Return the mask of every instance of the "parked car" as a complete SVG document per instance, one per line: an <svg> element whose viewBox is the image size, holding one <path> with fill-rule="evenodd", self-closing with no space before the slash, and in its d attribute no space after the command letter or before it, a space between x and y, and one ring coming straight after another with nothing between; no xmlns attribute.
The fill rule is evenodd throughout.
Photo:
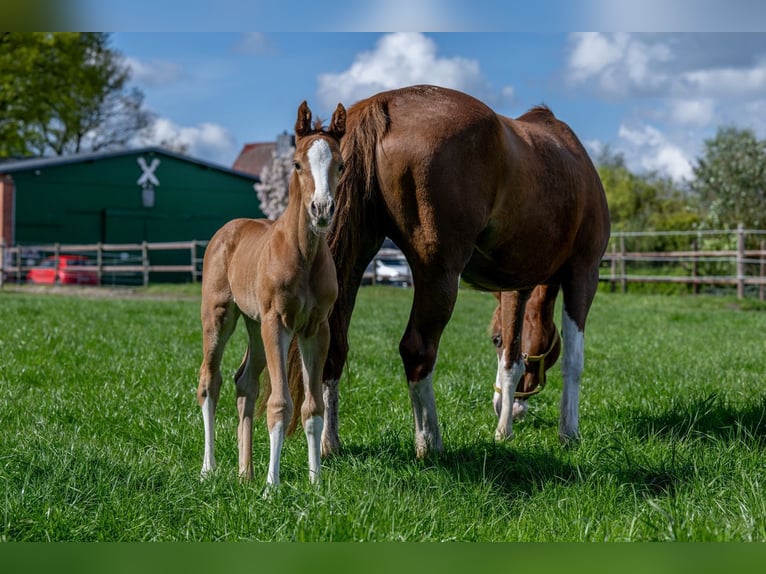
<svg viewBox="0 0 766 574"><path fill-rule="evenodd" d="M403 254L397 249L391 249L385 248L380 250L373 260L368 266L363 277L363 284L373 284L371 283L407 286L412 284L411 270Z"/></svg>
<svg viewBox="0 0 766 574"><path fill-rule="evenodd" d="M87 269L81 269L81 267L93 265L89 259L82 255L59 255L58 260L58 266L56 256L49 256L44 259L27 273L27 282L41 284L53 284L57 283L64 284L91 285L99 285L98 272Z"/></svg>

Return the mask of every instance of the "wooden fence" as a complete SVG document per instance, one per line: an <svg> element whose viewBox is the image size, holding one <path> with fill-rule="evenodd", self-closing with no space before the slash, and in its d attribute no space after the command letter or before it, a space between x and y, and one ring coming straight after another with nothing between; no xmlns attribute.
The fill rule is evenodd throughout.
<svg viewBox="0 0 766 574"><path fill-rule="evenodd" d="M714 230L679 232L614 232L602 262L600 281L609 283L614 291L627 292L629 284L685 284L693 294L706 287L729 288L741 298L755 295L764 301L766 294L766 230L748 230L740 226L735 230ZM67 254L81 254L86 256L88 265L78 265L77 270L96 272L99 284L149 284L150 275L176 273L195 282L201 278L202 258L207 241L117 244L6 246L0 241L0 287L6 282L25 282L28 272L46 258ZM188 263L168 264L156 259L168 259L167 252L180 252L185 255L174 255L172 259L184 258Z"/></svg>
<svg viewBox="0 0 766 574"><path fill-rule="evenodd" d="M28 272L50 257L56 262L62 254L85 255L87 264L77 264L76 273L90 273L96 275L98 284L135 284L148 285L151 274L185 274L195 283L201 276L202 258L208 241L167 242L145 242L134 244L107 244L103 243L76 245L66 244L6 246L0 240L0 287L6 282L26 282ZM178 264L157 262L158 259L174 259L185 258L188 263ZM180 251L186 255L168 257L167 254ZM157 257L161 251L163 256Z"/></svg>
<svg viewBox="0 0 766 574"><path fill-rule="evenodd" d="M699 293L702 287L729 287L740 298L757 293L760 300L764 300L766 287L766 230L749 230L740 225L736 230L711 230L687 232L614 232L610 239L610 244L603 258L600 280L611 284L613 290L627 291L630 283L659 283L687 285L692 293ZM663 244L664 248L658 251L656 244ZM655 247L650 250L644 249L647 245Z"/></svg>

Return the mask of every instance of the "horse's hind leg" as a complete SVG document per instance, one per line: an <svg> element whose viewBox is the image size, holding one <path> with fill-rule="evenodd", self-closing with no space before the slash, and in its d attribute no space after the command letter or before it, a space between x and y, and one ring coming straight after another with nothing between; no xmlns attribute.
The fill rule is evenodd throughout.
<svg viewBox="0 0 766 574"><path fill-rule="evenodd" d="M562 283L564 304L562 313L563 355L561 366L563 379L563 388L560 406L559 435L561 442L565 444L579 437L579 393L581 376L584 366L584 332L586 319L598 285L598 269L584 271L583 276L569 278Z"/></svg>
<svg viewBox="0 0 766 574"><path fill-rule="evenodd" d="M204 430L204 453L201 473L203 477L214 470L216 466L214 451L214 433L215 413L218 401L222 379L220 369L224 348L235 326L238 315L238 311L233 303L225 303L208 306L203 298L202 308L203 344L203 360L200 368L197 395L202 411Z"/></svg>
<svg viewBox="0 0 766 574"><path fill-rule="evenodd" d="M319 327L317 334L312 337L299 337L298 339L303 369L303 378L305 390L303 404L301 408L301 418L307 440L308 448L309 478L312 483L318 483L320 478L321 462L321 440L324 424L324 406L322 382L322 373L329 346L330 336L330 331L328 322L323 322Z"/></svg>
<svg viewBox="0 0 766 574"><path fill-rule="evenodd" d="M249 338L248 348L241 364L235 376L235 380L239 421L237 434L239 454L239 474L241 478L251 480L253 476L252 453L252 435L254 408L258 396L259 388L258 380L266 362L258 324L249 318L246 322Z"/></svg>

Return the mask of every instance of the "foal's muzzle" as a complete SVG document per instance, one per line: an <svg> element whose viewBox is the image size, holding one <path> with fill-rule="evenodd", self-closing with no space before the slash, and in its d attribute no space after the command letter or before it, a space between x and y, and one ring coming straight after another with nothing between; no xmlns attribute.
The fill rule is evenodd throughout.
<svg viewBox="0 0 766 574"><path fill-rule="evenodd" d="M314 225L318 229L327 229L331 224L335 209L335 202L331 199L322 201L312 200L309 206L309 212Z"/></svg>

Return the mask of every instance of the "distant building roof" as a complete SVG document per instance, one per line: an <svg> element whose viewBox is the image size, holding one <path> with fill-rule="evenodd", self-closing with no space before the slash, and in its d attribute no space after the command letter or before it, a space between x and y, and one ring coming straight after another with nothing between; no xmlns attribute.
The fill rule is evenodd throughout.
<svg viewBox="0 0 766 574"><path fill-rule="evenodd" d="M245 144L233 165L233 169L242 172L258 176L263 172L264 167L272 161L273 153L277 147L277 142L262 142L260 143L253 143Z"/></svg>
<svg viewBox="0 0 766 574"><path fill-rule="evenodd" d="M281 154L288 153L295 145L295 136L285 131L277 136L277 140L273 142L250 143L245 145L239 155L234 164L234 169L255 175L261 176L265 167L271 163L274 153Z"/></svg>
<svg viewBox="0 0 766 574"><path fill-rule="evenodd" d="M132 148L115 151L84 153L61 156L28 158L22 159L15 158L7 161L0 161L0 174L27 171L55 166L94 161L129 155L151 153L173 158L192 163L211 169L251 179L259 180L258 175L251 172L231 168L158 147L143 147L141 148Z"/></svg>

